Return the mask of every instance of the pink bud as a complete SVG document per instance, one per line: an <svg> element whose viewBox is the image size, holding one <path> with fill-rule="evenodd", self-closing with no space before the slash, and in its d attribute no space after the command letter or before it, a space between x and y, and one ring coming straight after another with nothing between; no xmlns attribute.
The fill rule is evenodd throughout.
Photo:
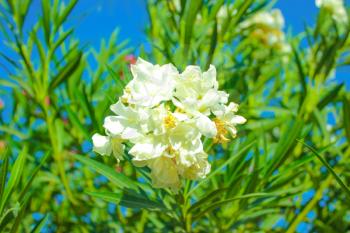
<svg viewBox="0 0 350 233"><path fill-rule="evenodd" d="M78 149L73 148L69 151L71 154L76 154L80 152L77 150Z"/></svg>
<svg viewBox="0 0 350 233"><path fill-rule="evenodd" d="M48 96L46 96L44 100L45 105L48 106L50 105L50 97Z"/></svg>
<svg viewBox="0 0 350 233"><path fill-rule="evenodd" d="M119 173L122 173L123 169L122 168L119 164L116 164L115 167L115 171Z"/></svg>
<svg viewBox="0 0 350 233"><path fill-rule="evenodd" d="M68 125L69 122L67 118L63 118L61 119L64 125Z"/></svg>
<svg viewBox="0 0 350 233"><path fill-rule="evenodd" d="M0 101L0 110L2 110L4 108L5 104L3 100L1 98Z"/></svg>
<svg viewBox="0 0 350 233"><path fill-rule="evenodd" d="M2 140L0 140L0 152L4 151L6 147L6 142Z"/></svg>
<svg viewBox="0 0 350 233"><path fill-rule="evenodd" d="M124 80L124 72L122 70L119 72L119 76L121 80Z"/></svg>
<svg viewBox="0 0 350 233"><path fill-rule="evenodd" d="M135 64L137 59L136 58L133 54L128 54L130 55L126 55L124 58L125 61L131 64Z"/></svg>

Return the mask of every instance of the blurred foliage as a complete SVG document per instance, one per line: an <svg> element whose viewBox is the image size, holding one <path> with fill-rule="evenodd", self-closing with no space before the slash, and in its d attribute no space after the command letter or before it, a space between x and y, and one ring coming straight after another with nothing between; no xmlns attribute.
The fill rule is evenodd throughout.
<svg viewBox="0 0 350 233"><path fill-rule="evenodd" d="M295 36L282 34L283 21L276 27L269 27L255 20L262 12L273 14L273 2L264 0L208 1L181 0L167 1L150 0L147 4L150 22L145 31L152 48L149 52L140 47L139 56L159 64L170 62L181 69L190 64L200 65L203 69L213 64L217 67L220 86L230 94L232 101L240 103L240 112L249 122L241 128L239 137L227 145L213 145L210 141L206 141L206 150L210 155L212 170L207 178L198 182L187 182L184 189L177 196L169 191L150 188L147 169L135 169L129 160L119 164L112 158L97 156L91 152L90 138L93 133L102 131L101 124L110 104L115 101L130 78L128 65L133 62L136 51L127 47L127 42L119 42L117 30L96 50L74 38L74 28L68 22L77 1L41 0L42 10L34 25L26 24L32 0L0 0L1 37L8 50L0 52L0 63L5 71L0 79L1 91L11 95L14 104L10 123L0 119L1 182L0 187L0 231L9 232L253 232L300 232L300 228L315 232L345 232L350 230L349 192L350 176L349 158L350 154L350 96L345 87L334 79L336 68L349 65L350 60L349 24L337 23L326 10L321 9L315 27L305 26L305 32ZM271 37L278 38L272 42Z"/></svg>

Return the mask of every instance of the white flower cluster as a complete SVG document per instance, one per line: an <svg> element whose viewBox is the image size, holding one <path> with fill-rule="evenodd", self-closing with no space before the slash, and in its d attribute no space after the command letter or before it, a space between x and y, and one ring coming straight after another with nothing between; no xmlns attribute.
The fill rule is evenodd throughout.
<svg viewBox="0 0 350 233"><path fill-rule="evenodd" d="M94 151L102 155L108 155L112 154L119 160L123 159L125 146L124 142L130 142L132 146L128 153L132 156L134 165L142 167L147 165L151 170L151 178L154 187L161 188L168 187L175 191L181 187L181 178L194 180L205 177L211 169L207 159L208 155L203 151L202 136L213 139L217 143L227 142L229 134L233 137L237 136L235 125L245 123L245 118L235 114L238 109L238 105L232 102L228 104L228 93L218 90L218 83L216 79L216 70L214 66L210 66L209 70L203 73L198 66L188 66L181 75L171 63L161 66L152 64L139 58L135 65L131 65L132 79L125 88L124 93L117 103L112 105L111 109L116 115L106 117L103 126L106 132L106 137L95 133L93 137Z"/></svg>
<svg viewBox="0 0 350 233"><path fill-rule="evenodd" d="M241 30L253 29L250 35L254 38L259 39L269 46L278 48L282 53L289 53L291 50L291 46L286 42L285 38L285 34L283 33L284 21L283 15L279 9L273 9L269 12L262 11L255 14L251 17L244 21L239 25Z"/></svg>
<svg viewBox="0 0 350 233"><path fill-rule="evenodd" d="M348 22L348 17L344 4L343 0L316 0L315 2L317 7L322 8L330 12L334 20L339 23L343 24L347 24Z"/></svg>

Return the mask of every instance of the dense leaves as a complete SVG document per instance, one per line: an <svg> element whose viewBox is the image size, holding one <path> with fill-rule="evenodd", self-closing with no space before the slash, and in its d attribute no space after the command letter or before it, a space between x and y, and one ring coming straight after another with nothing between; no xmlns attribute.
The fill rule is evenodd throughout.
<svg viewBox="0 0 350 233"><path fill-rule="evenodd" d="M126 42L118 42L118 31L114 32L108 41L102 40L99 49L89 47L75 38L73 25L69 22L78 1L42 0L40 13L33 26L26 22L33 1L1 0L0 5L0 38L7 48L0 52L1 85L0 94L10 96L13 101L9 122L0 118L0 231L10 232L158 232L346 232L350 228L349 196L350 174L349 160L350 152L350 99L346 85L338 82L336 69L348 66L350 43L348 18L339 5L335 8L319 5L320 11L314 26L305 25L305 32L298 35L283 33L283 19L268 0L204 1L185 0L174 1L147 1L147 8L150 21L146 28L146 33L152 49L146 51L142 48L129 49ZM172 63L181 70L191 64L199 65L204 71L211 63L216 66L220 88L228 92L232 101L240 103L239 114L248 119L247 124L239 128L239 134L234 141L221 145L205 139L204 146L212 166L211 173L204 180L184 182L183 189L176 194L167 189L155 189L150 186L149 168L134 168L129 155L119 164L113 157L102 157L91 152L91 136L95 133L104 133L101 126L111 104L115 102L130 79L129 66L136 59L131 53L157 64Z"/></svg>

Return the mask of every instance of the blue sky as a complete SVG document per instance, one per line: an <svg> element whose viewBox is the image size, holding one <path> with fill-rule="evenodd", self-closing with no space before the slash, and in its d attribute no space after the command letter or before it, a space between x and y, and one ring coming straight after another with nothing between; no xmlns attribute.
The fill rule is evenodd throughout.
<svg viewBox="0 0 350 233"><path fill-rule="evenodd" d="M129 39L129 46L137 47L147 42L144 32L145 25L149 22L146 9L146 0L80 0L77 5L70 19L71 24L76 28L75 36L81 40L84 44L87 43L92 46L98 47L102 38L108 38L115 29L119 27L120 31L119 37L121 40ZM294 34L303 31L304 23L311 25L315 22L317 11L314 0L278 0L275 7L280 9L285 17L286 31L291 29ZM28 24L32 24L36 17L40 11L40 0L33 0L33 4L31 9L31 13L28 18ZM348 4L350 0L345 0Z"/></svg>
<svg viewBox="0 0 350 233"><path fill-rule="evenodd" d="M137 49L140 45L144 45L147 49L147 40L144 32L145 26L148 22L148 17L146 9L146 0L80 0L71 17L69 22L76 28L75 37L85 44L97 48L103 38L108 39L112 32L118 27L120 31L119 36L120 41L128 39L129 45ZM290 30L295 34L302 32L304 28L304 24L313 25L315 21L318 10L315 5L314 0L278 0L274 8L279 8L282 12L285 18L285 32ZM28 17L28 24L32 24L36 18L40 11L40 0L33 0L31 13ZM349 68L344 68L337 71L337 81L340 82L346 81L349 72ZM350 89L350 82L347 80L347 88ZM0 50L4 49L4 45L0 43ZM346 0L347 5L349 5L350 0Z"/></svg>
<svg viewBox="0 0 350 233"><path fill-rule="evenodd" d="M99 45L101 38L108 38L111 33L118 27L120 30L120 40L129 39L129 45L137 48L142 44L147 46L147 41L144 32L145 25L149 22L146 9L146 0L84 0L79 2L77 7L74 13L76 22L78 26L76 33L80 40L96 47ZM294 35L304 31L304 25L314 25L318 10L314 0L278 0L274 8L279 8L282 12L285 18L285 31L291 30ZM345 82L349 91L350 89L350 83L347 77L349 73L349 68L337 69L337 82ZM349 5L350 0L345 0L346 4ZM84 17L82 13L86 13Z"/></svg>
<svg viewBox="0 0 350 233"><path fill-rule="evenodd" d="M146 0L80 0L77 5L70 20L72 24L76 29L75 36L83 42L95 47L98 46L102 38L109 38L110 34L117 28L121 29L119 35L121 40L129 39L129 45L136 47L147 42L144 33L145 26L148 22L148 18L146 8ZM311 25L315 22L317 11L314 0L279 0L274 7L281 9L285 18L286 26L285 30L292 29L293 33L298 33L303 31L304 23ZM41 0L33 0L32 6L27 24L32 24L36 17L39 13L41 8L40 4ZM348 6L350 0L346 0ZM0 43L0 48L3 46Z"/></svg>
<svg viewBox="0 0 350 233"><path fill-rule="evenodd" d="M97 45L102 37L107 38L116 27L120 27L120 33L121 39L125 39L130 38L130 45L137 46L146 42L146 38L143 33L144 27L148 22L148 18L146 8L146 0L134 0L130 1L126 0L84 0L79 2L75 12L76 16L80 14L87 13L86 17L79 17L77 34L82 41L86 42L90 42ZM303 31L305 22L311 26L315 21L318 9L316 8L314 0L279 0L274 7L281 9L286 21L286 30L291 28L294 34ZM350 3L350 0L345 1Z"/></svg>
<svg viewBox="0 0 350 233"><path fill-rule="evenodd" d="M108 38L109 36L116 27L120 28L120 39L130 39L130 45L138 47L141 44L146 43L146 38L144 35L144 27L148 22L148 18L146 8L146 0L134 0L130 1L124 0L84 0L79 2L77 7L74 13L76 22L78 26L76 34L82 41L90 43L95 46L97 46L101 38ZM303 31L304 23L312 24L315 20L317 9L314 3L314 0L281 0L274 6L281 9L286 21L286 29L292 28L293 33L297 33Z"/></svg>

